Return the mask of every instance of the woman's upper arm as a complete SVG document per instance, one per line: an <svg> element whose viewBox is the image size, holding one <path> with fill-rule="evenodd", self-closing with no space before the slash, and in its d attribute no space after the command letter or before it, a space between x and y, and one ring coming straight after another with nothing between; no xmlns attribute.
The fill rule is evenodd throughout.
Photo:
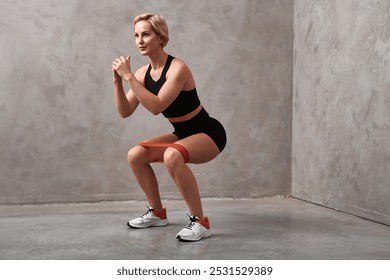
<svg viewBox="0 0 390 280"><path fill-rule="evenodd" d="M171 105L176 98L190 80L192 80L192 76L190 71L186 64L179 60L177 61L173 60L171 66L167 72L166 81L160 90L158 94L160 101L161 107L161 111L163 111Z"/></svg>

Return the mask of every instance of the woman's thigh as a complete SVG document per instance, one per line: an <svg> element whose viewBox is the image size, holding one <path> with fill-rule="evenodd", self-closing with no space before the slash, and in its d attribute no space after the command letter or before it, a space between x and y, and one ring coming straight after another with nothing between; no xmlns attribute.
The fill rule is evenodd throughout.
<svg viewBox="0 0 390 280"><path fill-rule="evenodd" d="M142 147L138 145L138 146L134 147L138 149L143 149L142 151L145 153L148 160L148 162L163 162L164 153L166 149L167 148L161 147ZM156 137L150 138L143 141L143 142L156 143L173 143L179 140L179 139L176 135L172 134L164 134Z"/></svg>
<svg viewBox="0 0 390 280"><path fill-rule="evenodd" d="M183 146L187 149L190 158L188 162L198 164L207 162L213 159L221 153L218 147L215 143L207 134L203 133L198 133L185 138L175 142Z"/></svg>

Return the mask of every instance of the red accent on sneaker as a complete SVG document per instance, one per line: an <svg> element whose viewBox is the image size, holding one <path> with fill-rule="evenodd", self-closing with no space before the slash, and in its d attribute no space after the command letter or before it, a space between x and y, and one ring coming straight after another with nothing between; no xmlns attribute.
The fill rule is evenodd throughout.
<svg viewBox="0 0 390 280"><path fill-rule="evenodd" d="M210 225L208 217L204 217L204 218L198 220L198 222L202 225L207 229L210 229Z"/></svg>
<svg viewBox="0 0 390 280"><path fill-rule="evenodd" d="M162 211L159 211L153 210L153 214L163 220L166 219L167 219L166 207L165 209L164 207Z"/></svg>

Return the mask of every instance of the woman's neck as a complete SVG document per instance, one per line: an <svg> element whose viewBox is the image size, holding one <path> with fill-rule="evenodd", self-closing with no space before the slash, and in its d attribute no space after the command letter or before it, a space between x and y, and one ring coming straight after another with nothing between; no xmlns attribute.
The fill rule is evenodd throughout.
<svg viewBox="0 0 390 280"><path fill-rule="evenodd" d="M168 56L168 54L163 51L165 50L161 50L161 51L155 53L149 56L149 60L152 68L154 70L158 70L164 67Z"/></svg>

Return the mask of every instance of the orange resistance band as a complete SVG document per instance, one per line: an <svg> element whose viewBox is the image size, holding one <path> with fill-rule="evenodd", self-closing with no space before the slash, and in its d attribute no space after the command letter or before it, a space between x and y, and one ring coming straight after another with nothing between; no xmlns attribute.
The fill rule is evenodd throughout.
<svg viewBox="0 0 390 280"><path fill-rule="evenodd" d="M183 146L179 144L175 143L157 143L145 142L141 142L139 145L143 147L155 147L166 148L170 148L168 147L174 148L179 151L182 155L184 159L184 163L185 161L187 163L189 160L189 154L186 148Z"/></svg>

